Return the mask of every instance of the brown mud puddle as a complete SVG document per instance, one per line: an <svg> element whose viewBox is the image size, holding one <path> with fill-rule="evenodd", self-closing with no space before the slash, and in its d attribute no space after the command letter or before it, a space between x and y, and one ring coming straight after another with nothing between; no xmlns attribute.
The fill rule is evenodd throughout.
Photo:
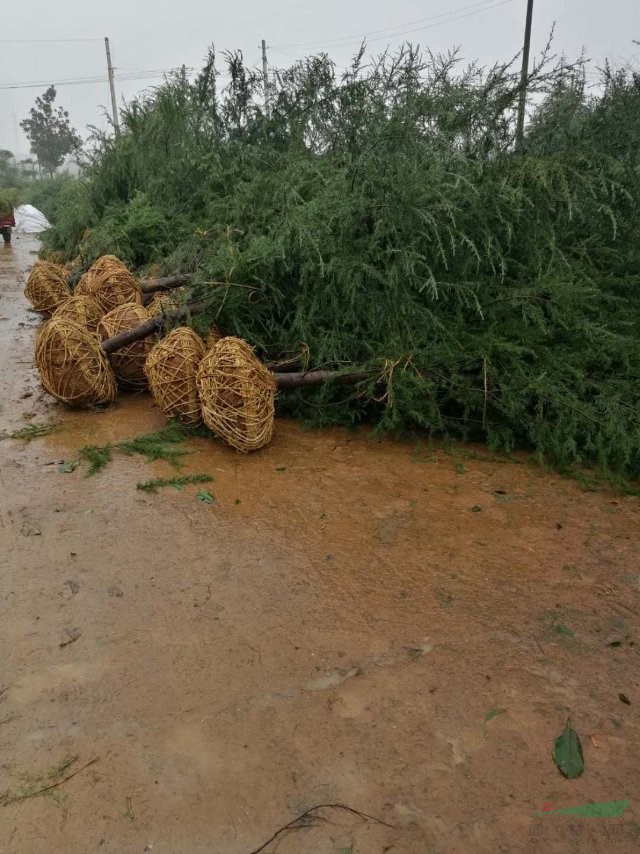
<svg viewBox="0 0 640 854"><path fill-rule="evenodd" d="M435 852L586 851L637 851L640 844L639 610L640 606L640 513L637 499L590 492L524 462L493 460L480 449L461 447L452 453L352 436L341 430L308 431L281 421L272 447L247 458L206 440L193 440L183 473L210 473L213 506L197 501L198 485L149 495L136 489L137 482L175 473L168 465L117 455L104 471L88 479L82 469L60 474L58 462L74 460L81 445L117 441L163 425L148 396L125 398L105 414L65 412L41 393L31 363L36 316L26 312L18 276L32 260L36 242L24 237L0 258L0 432L56 417L60 431L27 444L7 438L0 441L0 650L0 792L28 793L60 781L95 758L99 760L52 790L0 808L0 854L59 853L250 854L281 827L315 804L340 803L380 819L392 828L337 810L277 839L268 854L419 854ZM586 770L578 780L566 781L552 763L551 748L569 716L583 741ZM548 802L561 807L626 799L630 807L618 820L535 814Z"/></svg>

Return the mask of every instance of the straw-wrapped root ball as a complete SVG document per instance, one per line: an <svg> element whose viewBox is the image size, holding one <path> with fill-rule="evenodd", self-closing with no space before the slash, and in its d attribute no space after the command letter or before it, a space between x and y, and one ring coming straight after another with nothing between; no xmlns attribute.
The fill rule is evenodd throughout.
<svg viewBox="0 0 640 854"><path fill-rule="evenodd" d="M94 275L90 267L80 278L75 287L73 293L77 296L91 296L94 280Z"/></svg>
<svg viewBox="0 0 640 854"><path fill-rule="evenodd" d="M96 333L98 324L103 314L101 307L93 297L78 295L74 295L66 300L58 306L53 315L56 318L65 318L75 322L95 334Z"/></svg>
<svg viewBox="0 0 640 854"><path fill-rule="evenodd" d="M261 448L270 442L274 432L274 403L276 384L273 375L255 356L251 347L243 340L233 337L225 337L206 353L200 364L197 374L197 386L200 399L203 422L220 438L238 451L249 452Z"/></svg>
<svg viewBox="0 0 640 854"><path fill-rule="evenodd" d="M74 293L78 295L91 295L94 288L97 276L105 272L114 262L121 263L114 255L105 255L98 258L81 277L76 286Z"/></svg>
<svg viewBox="0 0 640 854"><path fill-rule="evenodd" d="M82 259L80 256L76 256L76 257L70 260L63 265L65 272L67 276L73 276L77 274L82 268Z"/></svg>
<svg viewBox="0 0 640 854"><path fill-rule="evenodd" d="M180 308L184 303L184 288L178 288L171 292L160 292L154 295L147 305L146 308L151 317L162 314L164 315Z"/></svg>
<svg viewBox="0 0 640 854"><path fill-rule="evenodd" d="M35 310L50 316L59 305L70 297L71 293L66 281L66 275L63 267L46 261L36 261L29 275L24 292L26 297L33 306Z"/></svg>
<svg viewBox="0 0 640 854"><path fill-rule="evenodd" d="M223 338L226 337L224 332L215 324L209 328L206 339L206 343L207 349L212 348L219 341Z"/></svg>
<svg viewBox="0 0 640 854"><path fill-rule="evenodd" d="M119 306L130 303L137 303L142 304L142 292L135 278L124 264L114 256L102 256L89 271L92 275L88 293L97 300L105 313L109 312Z"/></svg>
<svg viewBox="0 0 640 854"><path fill-rule="evenodd" d="M46 391L61 402L71 406L84 407L109 403L115 400L117 392L115 376L96 336L75 322L63 317L48 320L39 331L36 340L36 351L35 358L42 384Z"/></svg>
<svg viewBox="0 0 640 854"><path fill-rule="evenodd" d="M119 384L124 388L135 389L145 388L147 384L144 368L146 359L155 342L155 336L150 336L134 342L111 354L110 358L112 366ZM141 304L135 303L127 303L113 309L103 316L98 325L98 338L103 341L118 334L135 328L149 319L149 314Z"/></svg>
<svg viewBox="0 0 640 854"><path fill-rule="evenodd" d="M171 418L178 417L182 423L188 426L197 426L201 421L201 413L196 380L197 369L205 353L205 346L199 336L189 327L180 327L175 329L153 347L146 360L145 370L154 399L165 416Z"/></svg>

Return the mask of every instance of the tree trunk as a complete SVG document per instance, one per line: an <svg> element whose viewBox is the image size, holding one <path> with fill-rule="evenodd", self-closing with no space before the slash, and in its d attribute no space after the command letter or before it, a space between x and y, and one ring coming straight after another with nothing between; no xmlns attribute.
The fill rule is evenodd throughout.
<svg viewBox="0 0 640 854"><path fill-rule="evenodd" d="M348 384L352 384L369 379L377 372L373 370L365 371L356 371L348 373L343 373L335 371L318 370L316 371L277 374L276 381L278 389L285 389L321 386L327 382L332 381L339 385Z"/></svg>
<svg viewBox="0 0 640 854"><path fill-rule="evenodd" d="M193 302L185 307L169 313L157 315L134 328L120 333L102 342L102 349L108 355L136 341L144 339L160 329L167 320L180 320L191 314L196 314L208 307L205 301Z"/></svg>
<svg viewBox="0 0 640 854"><path fill-rule="evenodd" d="M303 372L279 373L278 370L288 366L266 364L274 372L278 389L287 389L320 386L329 381L333 381L339 385L353 384L363 380L369 379L376 374L375 370L361 371L356 371L349 373L322 370ZM101 347L107 356L128 345L151 335L161 328L167 320L178 320L183 319L189 314L196 314L208 307L205 300L192 303L185 307L170 313L157 315L134 328L120 333L103 341Z"/></svg>
<svg viewBox="0 0 640 854"><path fill-rule="evenodd" d="M190 274L176 274L176 275L152 279L144 280L140 282L140 288L144 294L150 294L169 289L176 288L182 285L187 284L191 281L192 277Z"/></svg>

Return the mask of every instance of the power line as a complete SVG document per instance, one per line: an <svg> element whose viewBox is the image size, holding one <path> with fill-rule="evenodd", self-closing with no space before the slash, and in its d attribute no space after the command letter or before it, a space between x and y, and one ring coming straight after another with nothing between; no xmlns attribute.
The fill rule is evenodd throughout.
<svg viewBox="0 0 640 854"><path fill-rule="evenodd" d="M86 42L84 43L103 41L99 38L63 38L59 39L0 39L0 44L20 44L43 43L73 43Z"/></svg>
<svg viewBox="0 0 640 854"><path fill-rule="evenodd" d="M108 79L106 75L98 75L93 77L73 78L56 80L51 78L47 80L35 81L0 85L0 90L38 88L51 85L58 86L81 85L88 84L107 83ZM181 71L182 67L177 68L152 70L124 73L126 74L116 75L116 79L124 81L128 81L149 79L161 77L165 75ZM189 71L194 69L185 69Z"/></svg>
<svg viewBox="0 0 640 854"><path fill-rule="evenodd" d="M338 39L321 42L294 43L272 46L272 49L326 46L348 46L352 44L358 44L365 40L375 42L404 35L408 33L418 32L447 24L488 11L512 2L514 0L502 0L496 3L492 0L482 0L480 2L455 9L433 16L362 34L347 36ZM414 24L421 24L435 20L436 23L413 27ZM386 34L375 38L369 38L380 33ZM461 12L466 12L466 14L456 14ZM393 32L400 29L400 32Z"/></svg>

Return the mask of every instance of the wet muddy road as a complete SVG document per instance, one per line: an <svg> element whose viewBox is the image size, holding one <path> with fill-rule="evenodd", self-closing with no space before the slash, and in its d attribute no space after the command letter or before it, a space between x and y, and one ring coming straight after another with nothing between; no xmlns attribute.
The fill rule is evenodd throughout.
<svg viewBox="0 0 640 854"><path fill-rule="evenodd" d="M640 844L640 559L639 501L605 492L597 495L521 461L503 461L466 446L450 452L351 436L342 430L308 431L281 421L273 445L248 459L206 440L193 440L183 473L210 473L215 504L196 501L198 486L147 494L136 489L138 481L175 474L168 465L120 455L94 477L59 470L83 445L120 440L162 426L149 396L123 397L111 411L95 414L64 411L41 393L32 365L33 337L40 320L23 303L23 272L34 259L35 240L22 238L0 256L0 653L0 853L251 854L293 818L314 805L342 803L387 824L325 809L320 820L281 836L264 850L270 854L425 854L433 852L637 851ZM569 716L583 741L586 770L578 780L566 781L552 763L551 748ZM616 820L534 815L546 802L561 807L626 799L630 808ZM24 424L60 419L58 431L28 444L6 437ZM38 796L14 799L52 785Z"/></svg>

